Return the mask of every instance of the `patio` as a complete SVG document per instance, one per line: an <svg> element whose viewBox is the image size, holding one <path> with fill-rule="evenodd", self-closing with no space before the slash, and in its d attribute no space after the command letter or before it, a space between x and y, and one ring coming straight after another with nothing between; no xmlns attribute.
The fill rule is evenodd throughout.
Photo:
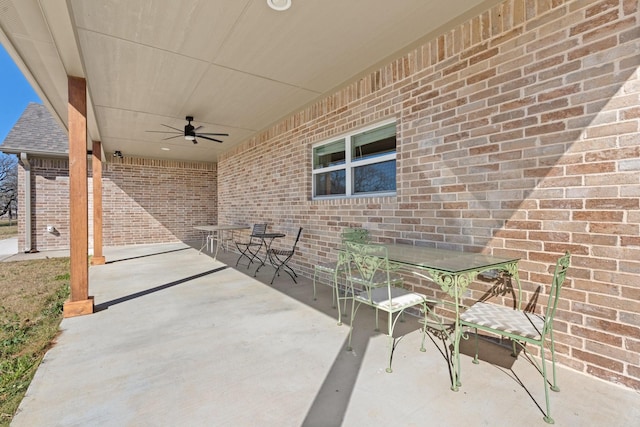
<svg viewBox="0 0 640 427"><path fill-rule="evenodd" d="M373 331L372 313L360 314L354 337L354 352L345 352L348 325L337 326L329 287L319 286L317 302L312 300L310 281L301 277L297 286L284 274L269 287L273 269L263 267L257 279L246 275L246 267L233 268L237 254L221 253L218 261L198 252L199 244L181 244L148 245L105 249L107 264L90 268L90 295L95 296L96 314L64 319L57 344L46 355L11 426L149 425L316 426L379 426L442 425L454 426L501 425L542 426L544 398L539 375L525 359L519 358L511 369L488 363L473 365L469 356L462 355L462 387L458 393L451 392L447 362L433 341L427 340L427 353L421 353L417 320L412 318L397 329L407 333L396 348L392 375L385 372L386 339ZM640 417L638 393L558 366L561 392L552 395L553 416L557 425L635 425ZM482 354L512 364L508 349L490 346Z"/></svg>

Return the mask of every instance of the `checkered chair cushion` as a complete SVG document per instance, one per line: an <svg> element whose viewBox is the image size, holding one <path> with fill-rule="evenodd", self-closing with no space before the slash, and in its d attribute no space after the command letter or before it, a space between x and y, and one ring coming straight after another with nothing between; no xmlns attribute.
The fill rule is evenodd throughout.
<svg viewBox="0 0 640 427"><path fill-rule="evenodd" d="M472 306L460 315L460 320L469 326L475 324L497 330L526 337L531 339L540 340L544 326L544 318L540 315L493 304L478 302Z"/></svg>

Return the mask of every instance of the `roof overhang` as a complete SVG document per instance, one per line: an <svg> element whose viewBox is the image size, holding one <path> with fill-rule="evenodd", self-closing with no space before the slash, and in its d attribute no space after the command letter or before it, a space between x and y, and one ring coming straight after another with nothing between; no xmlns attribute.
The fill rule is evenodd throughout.
<svg viewBox="0 0 640 427"><path fill-rule="evenodd" d="M0 10L0 40L34 89L62 126L67 127L67 76L84 77L87 81L88 149L92 140L101 140L105 153L120 151L127 156L215 161L217 156L295 112L423 43L500 2L495 0L401 0L392 2L377 0L294 1L289 10L278 12L271 9L265 0L134 0L105 2L74 0L7 0ZM203 126L199 131L229 133L222 144L204 140L195 145L178 135L149 132L168 129L162 125L183 129L186 115L195 116L194 126Z"/></svg>

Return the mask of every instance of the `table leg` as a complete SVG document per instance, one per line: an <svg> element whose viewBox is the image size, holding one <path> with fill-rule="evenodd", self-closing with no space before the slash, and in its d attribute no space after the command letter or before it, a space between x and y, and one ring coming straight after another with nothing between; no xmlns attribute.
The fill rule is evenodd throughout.
<svg viewBox="0 0 640 427"><path fill-rule="evenodd" d="M257 252L258 254L260 250L263 245L265 248L265 257L266 258L262 259L256 254L256 259L257 257L259 261L260 259L260 264L257 268L254 273L254 277L255 277L262 266L266 265L266 263L267 257L269 252L270 244L273 240L272 238L270 241L271 242L267 242L265 238L262 238L261 246L260 247Z"/></svg>
<svg viewBox="0 0 640 427"><path fill-rule="evenodd" d="M201 233L203 242L199 251L199 255L206 246L208 250L209 234L203 231Z"/></svg>
<svg viewBox="0 0 640 427"><path fill-rule="evenodd" d="M261 268L266 265L266 262L269 255L269 250L275 238L276 237L268 237L266 238L262 238L262 243L261 248L264 244L265 250L265 257L266 258L262 259L258 256L256 256L261 262L254 274L255 278L257 274L260 269ZM274 264L271 260L269 260L271 264L275 269L276 267ZM284 235L280 236L278 237L283 237Z"/></svg>
<svg viewBox="0 0 640 427"><path fill-rule="evenodd" d="M216 233L216 247L213 259L216 260L217 260L217 255L219 250L222 233L222 230L218 230ZM213 241L212 243L212 252L213 250Z"/></svg>

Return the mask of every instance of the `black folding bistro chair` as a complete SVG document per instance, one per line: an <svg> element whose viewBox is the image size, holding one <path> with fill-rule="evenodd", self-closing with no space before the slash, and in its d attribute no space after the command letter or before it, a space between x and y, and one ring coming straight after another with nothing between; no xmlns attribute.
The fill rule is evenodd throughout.
<svg viewBox="0 0 640 427"><path fill-rule="evenodd" d="M256 258L260 259L258 254L265 240L261 236L266 233L267 225L265 222L260 224L254 224L253 228L248 240L244 241L236 241L235 243L240 253L240 255L236 263L236 268L242 258L247 258L249 262L247 268L251 265Z"/></svg>
<svg viewBox="0 0 640 427"><path fill-rule="evenodd" d="M297 283L296 279L297 275L292 268L288 266L288 263L295 253L296 247L301 236L303 228L300 227L293 245L290 249L269 249L267 255L271 264L276 268L274 275L271 281L271 285L277 275L278 277L281 270L287 273L293 279L294 283Z"/></svg>

